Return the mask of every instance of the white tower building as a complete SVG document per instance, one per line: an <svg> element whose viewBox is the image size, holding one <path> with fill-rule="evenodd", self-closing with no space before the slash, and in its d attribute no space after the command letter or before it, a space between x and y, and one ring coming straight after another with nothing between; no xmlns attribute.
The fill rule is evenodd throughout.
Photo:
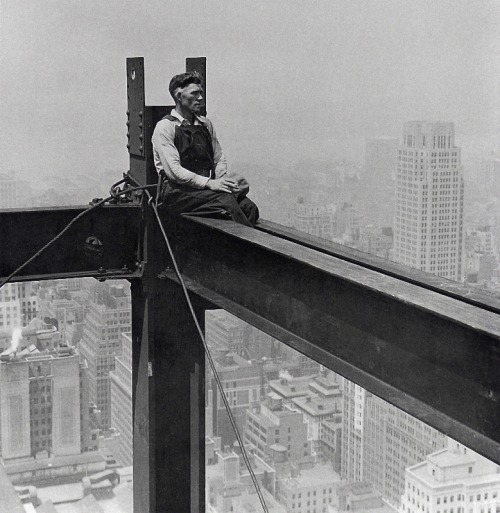
<svg viewBox="0 0 500 513"><path fill-rule="evenodd" d="M412 121L404 124L403 141L399 149L398 164L396 179L396 200L394 224L394 259L398 262L453 280L462 281L464 272L464 251L463 218L464 184L460 150L454 143L454 123Z"/></svg>

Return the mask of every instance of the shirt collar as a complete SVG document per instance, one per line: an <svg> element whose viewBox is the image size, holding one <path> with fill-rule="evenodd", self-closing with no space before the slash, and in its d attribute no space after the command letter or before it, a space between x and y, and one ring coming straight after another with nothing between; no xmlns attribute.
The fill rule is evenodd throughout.
<svg viewBox="0 0 500 513"><path fill-rule="evenodd" d="M179 120L181 124L185 121L187 122L183 116L178 113L175 108L171 111L170 115L174 117ZM198 125L203 124L201 119L196 115L194 115L194 125Z"/></svg>

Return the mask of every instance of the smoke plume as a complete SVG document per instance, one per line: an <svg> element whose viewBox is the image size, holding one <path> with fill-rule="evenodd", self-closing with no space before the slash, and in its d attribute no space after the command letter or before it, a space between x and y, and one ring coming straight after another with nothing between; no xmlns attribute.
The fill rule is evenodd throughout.
<svg viewBox="0 0 500 513"><path fill-rule="evenodd" d="M16 328L13 330L11 342L10 349L15 352L18 350L19 342L21 341L22 337L22 332L21 328Z"/></svg>

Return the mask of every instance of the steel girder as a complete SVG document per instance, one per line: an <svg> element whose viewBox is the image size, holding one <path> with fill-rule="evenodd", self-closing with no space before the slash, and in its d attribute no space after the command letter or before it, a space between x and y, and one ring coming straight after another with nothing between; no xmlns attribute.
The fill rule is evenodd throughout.
<svg viewBox="0 0 500 513"><path fill-rule="evenodd" d="M426 288L330 255L293 242L222 220L186 218L167 223L183 275L194 293L227 310L357 383L386 400L495 461L500 463L500 410L498 401L500 396L500 319L497 313ZM176 279L171 270L166 269L165 276Z"/></svg>
<svg viewBox="0 0 500 513"><path fill-rule="evenodd" d="M122 205L98 207L82 217L58 240L18 274L12 281L23 281L90 276L98 278L119 278L136 277L141 275L140 235L141 231L141 210L140 206ZM40 208L25 210L12 209L0 211L0 281L22 264L54 237L74 218L88 207L62 207L50 209Z"/></svg>

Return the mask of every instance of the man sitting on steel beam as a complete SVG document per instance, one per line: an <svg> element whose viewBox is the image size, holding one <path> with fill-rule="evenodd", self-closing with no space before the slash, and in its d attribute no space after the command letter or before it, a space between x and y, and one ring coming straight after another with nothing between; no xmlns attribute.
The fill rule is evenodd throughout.
<svg viewBox="0 0 500 513"><path fill-rule="evenodd" d="M225 217L248 226L254 226L259 216L258 208L246 195L249 188L248 183L244 178L228 173L226 161L212 124L207 118L199 115L202 106L203 94L202 79L195 71L174 76L169 85L169 90L175 102L175 108L156 125L152 139L155 165L160 175L166 176L161 189L161 202L170 212L215 217Z"/></svg>

